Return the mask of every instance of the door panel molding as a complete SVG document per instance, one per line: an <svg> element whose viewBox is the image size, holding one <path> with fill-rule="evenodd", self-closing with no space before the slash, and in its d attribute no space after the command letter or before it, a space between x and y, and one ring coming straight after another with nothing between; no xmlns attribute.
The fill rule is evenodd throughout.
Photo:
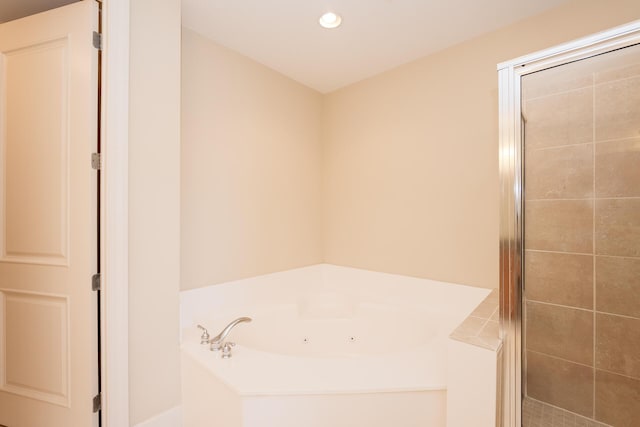
<svg viewBox="0 0 640 427"><path fill-rule="evenodd" d="M7 289L0 289L0 328L0 391L3 391L66 407L70 407L70 310L69 297L62 295ZM17 329L10 327L12 322L20 322L22 330L29 332L24 336L13 336L11 331Z"/></svg>
<svg viewBox="0 0 640 427"><path fill-rule="evenodd" d="M5 52L2 56L0 72L0 155L3 173L0 182L0 214L3 230L0 241L0 262L68 266L69 228L69 195L70 79L69 48L68 37L54 39L34 45L25 45ZM34 98L49 104L39 109L32 108ZM25 123L25 117L36 124ZM29 191L25 191L25 185L29 185Z"/></svg>

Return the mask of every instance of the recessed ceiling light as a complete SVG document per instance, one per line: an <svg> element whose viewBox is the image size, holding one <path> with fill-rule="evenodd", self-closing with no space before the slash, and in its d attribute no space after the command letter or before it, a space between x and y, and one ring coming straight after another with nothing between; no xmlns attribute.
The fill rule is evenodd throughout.
<svg viewBox="0 0 640 427"><path fill-rule="evenodd" d="M342 20L341 16L335 13L331 12L327 12L320 17L319 22L322 27L330 29L338 27L341 24Z"/></svg>

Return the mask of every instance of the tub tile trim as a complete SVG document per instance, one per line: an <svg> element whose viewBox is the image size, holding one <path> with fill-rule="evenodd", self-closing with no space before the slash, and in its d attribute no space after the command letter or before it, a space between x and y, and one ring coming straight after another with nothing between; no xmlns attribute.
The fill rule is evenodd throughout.
<svg viewBox="0 0 640 427"><path fill-rule="evenodd" d="M494 289L449 336L452 339L479 347L494 351L497 351L501 343L499 335L498 312L498 289Z"/></svg>

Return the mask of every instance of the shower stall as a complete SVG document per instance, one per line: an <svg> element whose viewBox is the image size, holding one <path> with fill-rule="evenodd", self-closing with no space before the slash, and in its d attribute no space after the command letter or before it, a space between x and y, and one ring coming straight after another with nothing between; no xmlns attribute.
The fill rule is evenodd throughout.
<svg viewBox="0 0 640 427"><path fill-rule="evenodd" d="M504 345L502 407L504 427L607 426L640 426L640 21L549 50L499 65L500 93L501 254L501 322Z"/></svg>

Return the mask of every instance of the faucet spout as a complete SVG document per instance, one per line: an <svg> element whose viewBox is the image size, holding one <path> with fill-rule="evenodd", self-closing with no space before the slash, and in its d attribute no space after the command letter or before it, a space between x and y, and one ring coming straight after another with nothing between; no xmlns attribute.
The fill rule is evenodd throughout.
<svg viewBox="0 0 640 427"><path fill-rule="evenodd" d="M245 322L250 322L253 320L248 317L241 317L236 319L231 322L216 336L210 340L211 346L211 351L220 350L223 345L223 341L235 326L240 323Z"/></svg>

